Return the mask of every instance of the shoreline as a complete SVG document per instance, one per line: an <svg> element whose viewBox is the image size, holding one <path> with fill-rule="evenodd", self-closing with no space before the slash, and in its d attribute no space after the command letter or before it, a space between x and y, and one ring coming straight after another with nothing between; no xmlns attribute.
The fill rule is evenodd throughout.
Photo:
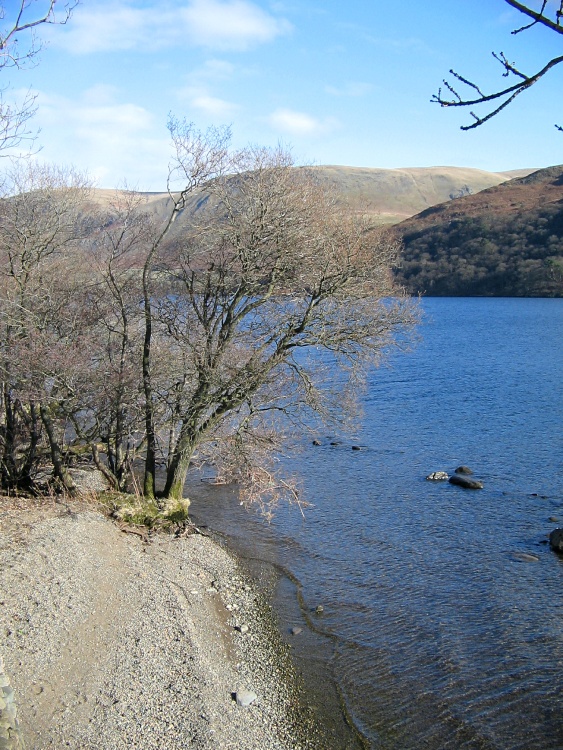
<svg viewBox="0 0 563 750"><path fill-rule="evenodd" d="M177 750L181 748L249 750L325 750L339 747L308 704L305 687L292 662L290 649L279 633L270 606L235 556L212 538L195 534L179 539L159 534L146 543L140 535L126 534L99 512L80 503L64 506L48 501L0 501L0 654L15 693L20 730L28 750L65 747L95 750L131 748ZM249 706L238 705L235 696L244 697L242 687L253 700Z"/></svg>

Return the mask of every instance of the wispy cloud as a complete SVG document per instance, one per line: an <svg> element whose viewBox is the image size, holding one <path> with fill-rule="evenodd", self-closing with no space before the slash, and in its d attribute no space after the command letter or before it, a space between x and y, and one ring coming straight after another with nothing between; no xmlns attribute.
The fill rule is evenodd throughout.
<svg viewBox="0 0 563 750"><path fill-rule="evenodd" d="M340 87L328 85L324 88L326 92L334 96L357 97L365 96L374 90L373 84L362 82L350 82Z"/></svg>
<svg viewBox="0 0 563 750"><path fill-rule="evenodd" d="M306 113L284 108L280 108L276 110L267 118L270 125L273 129L281 133L294 136L312 136L324 134L338 128L339 124L335 118L328 118L320 119Z"/></svg>
<svg viewBox="0 0 563 750"><path fill-rule="evenodd" d="M52 37L52 43L63 47L75 54L84 54L102 51L137 50L155 51L166 47L189 44L196 46L222 50L244 50L254 45L269 42L291 30L291 24L283 18L272 15L249 0L192 0L176 5L159 0L143 7L137 7L127 0L118 0L110 3L105 0L100 0L79 6L74 13L72 23L60 29Z"/></svg>

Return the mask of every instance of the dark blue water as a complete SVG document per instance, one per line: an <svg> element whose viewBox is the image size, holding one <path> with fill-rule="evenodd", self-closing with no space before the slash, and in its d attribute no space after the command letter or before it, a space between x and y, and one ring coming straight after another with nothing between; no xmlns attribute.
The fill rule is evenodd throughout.
<svg viewBox="0 0 563 750"><path fill-rule="evenodd" d="M374 372L363 400L364 412L352 436L323 435L317 448L308 437L290 461L303 478L305 497L313 503L304 521L295 508L281 508L270 526L219 495L194 503L194 512L237 539L249 554L283 565L298 579L307 611L322 603L323 615L311 615L317 628L334 636L331 666L350 712L372 747L385 750L482 748L535 750L563 748L563 561L548 547L545 536L563 520L563 299L424 299L426 317L416 351L393 359L392 366ZM451 472L460 464L470 466L485 488L473 491L424 479L433 470ZM364 451L352 451L352 444L366 446ZM337 437L343 441L338 447L329 444Z"/></svg>

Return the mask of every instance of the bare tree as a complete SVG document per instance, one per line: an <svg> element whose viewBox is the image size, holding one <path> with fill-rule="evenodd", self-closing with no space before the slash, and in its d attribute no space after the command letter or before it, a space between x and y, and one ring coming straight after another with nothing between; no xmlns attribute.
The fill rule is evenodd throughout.
<svg viewBox="0 0 563 750"><path fill-rule="evenodd" d="M204 132L197 130L192 123L170 118L168 125L175 151L175 159L170 167L168 182L169 208L167 217L148 246L142 269L142 290L145 328L144 333L142 367L145 402L146 457L145 461L144 494L149 497L154 497L156 482L156 466L157 446L154 397L152 380L153 360L153 273L160 259L159 255L177 217L184 209L189 196L208 181L220 177L228 167L230 135L229 128L210 128ZM179 191L173 191L177 180L181 180L182 186Z"/></svg>
<svg viewBox="0 0 563 750"><path fill-rule="evenodd" d="M64 3L58 13L55 0L49 0L41 4L36 15L31 10L35 0L20 0L8 6L5 2L0 4L0 22L3 26L0 30L0 72L12 68L21 68L35 63L43 45L36 34L38 27L47 24L66 24L79 0ZM18 103L8 103L5 98L7 84L0 86L0 152L18 146L24 140L33 138L33 134L27 126L36 111L36 96L30 92Z"/></svg>
<svg viewBox="0 0 563 750"><path fill-rule="evenodd" d="M0 377L2 384L2 423L0 427L0 454L2 486L6 489L30 485L42 430L46 433L55 476L68 490L73 487L63 465L60 434L55 427L56 416L70 392L68 386L72 379L77 359L73 350L77 342L80 317L74 299L74 285L81 280L71 254L81 236L81 216L89 186L86 179L78 173L26 162L18 162L7 175L6 186L7 192L0 201Z"/></svg>
<svg viewBox="0 0 563 750"><path fill-rule="evenodd" d="M213 463L223 475L237 480L250 497L265 497L295 496L293 485L274 477L269 459L280 443L275 439L281 424L303 423L314 415L324 418L343 416L347 399L353 400L357 385L390 347L404 344L416 319L416 305L393 285L391 270L400 248L390 236L351 212L338 208L335 198L320 188L310 170L296 168L287 150L248 148L235 155L233 162L235 173L214 179L200 195L200 212L168 246L168 288L152 309L159 335L172 341L169 356L176 352L176 365L167 383L161 383L161 390L177 399L168 416L175 421L176 439L171 447L163 496L181 497L188 469L197 453Z"/></svg>
<svg viewBox="0 0 563 750"><path fill-rule="evenodd" d="M488 94L476 83L452 70L453 82L443 81L445 92L441 89L431 99L443 107L477 107L481 105L487 109L482 115L470 110L473 122L460 128L464 130L469 130L480 126L501 112L519 95L534 85L551 70L563 62L563 55L550 59L538 70L532 73L525 73L502 52L497 53L493 52L493 56L501 66L503 77L513 82L508 85L502 86ZM529 3L522 3L517 0L506 0L504 1L529 19L524 25L512 31L514 36L538 26L545 28L557 34L563 35L563 1L537 0L534 7ZM459 93L459 86L463 86L466 93ZM561 130L561 126L555 125Z"/></svg>

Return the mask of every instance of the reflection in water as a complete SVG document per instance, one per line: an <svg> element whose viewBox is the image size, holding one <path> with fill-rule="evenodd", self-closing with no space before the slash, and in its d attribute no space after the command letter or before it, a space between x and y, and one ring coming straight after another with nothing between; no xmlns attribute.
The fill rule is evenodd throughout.
<svg viewBox="0 0 563 750"><path fill-rule="evenodd" d="M317 448L307 438L290 463L303 474L307 498L314 504L303 520L295 509L282 508L270 526L239 507L235 499L214 488L192 490L195 516L239 541L249 555L289 569L300 583L307 614L320 602L325 610L315 626L334 637L331 665L355 720L374 747L397 750L478 748L552 750L563 748L563 606L562 601L563 561L544 543L557 518L563 527L563 479L561 426L563 419L562 300L428 299L424 340L415 353L396 360L395 368L375 373L364 400L365 415L355 434L334 447L328 434ZM425 482L425 476L433 470L453 471L461 463L472 467L485 489L471 492L445 483ZM366 445L366 451L351 451L352 442ZM533 555L528 562L516 553Z"/></svg>

